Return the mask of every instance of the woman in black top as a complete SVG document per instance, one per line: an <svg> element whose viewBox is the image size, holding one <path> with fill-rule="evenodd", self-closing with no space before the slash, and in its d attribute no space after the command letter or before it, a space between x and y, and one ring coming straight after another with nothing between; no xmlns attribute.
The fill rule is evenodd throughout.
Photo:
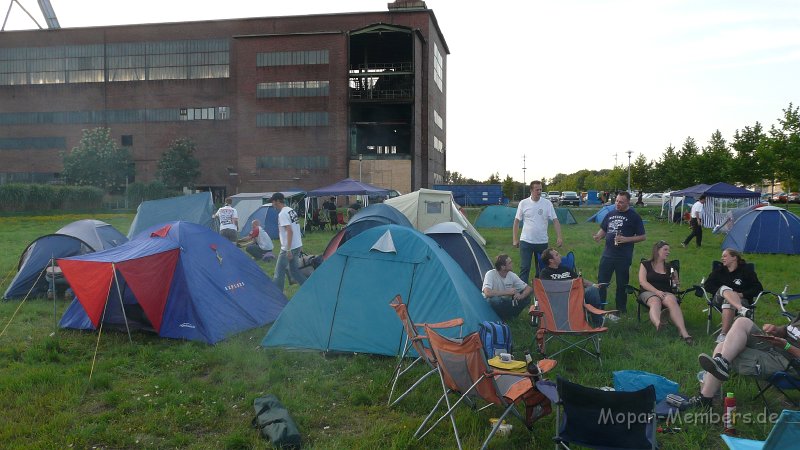
<svg viewBox="0 0 800 450"><path fill-rule="evenodd" d="M737 312L741 315L750 318L752 317L752 311L749 307L752 300L764 289L752 267L747 265L740 252L728 247L723 252L720 260L722 264L710 273L704 284L704 289L708 292L714 292L714 302L722 308L722 330L716 342L723 342Z"/></svg>
<svg viewBox="0 0 800 450"><path fill-rule="evenodd" d="M659 241L653 247L651 259L642 261L639 270L639 281L641 292L638 299L649 307L649 318L658 331L661 325L661 313L664 306L668 309L671 320L678 330L682 339L689 345L693 345L693 339L686 329L683 315L677 298L673 291L677 288L679 281L678 273L668 264L667 259L670 254L670 245L664 241Z"/></svg>

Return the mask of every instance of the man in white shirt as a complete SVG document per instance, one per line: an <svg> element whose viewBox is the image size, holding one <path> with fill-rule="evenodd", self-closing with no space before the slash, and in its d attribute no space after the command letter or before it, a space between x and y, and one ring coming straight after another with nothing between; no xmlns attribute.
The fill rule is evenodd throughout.
<svg viewBox="0 0 800 450"><path fill-rule="evenodd" d="M706 196L702 194L692 206L690 214L690 224L692 231L682 243L682 247L686 248L692 238L696 238L697 247L701 247L702 239L702 217Z"/></svg>
<svg viewBox="0 0 800 450"><path fill-rule="evenodd" d="M287 267L291 276L297 283L301 285L306 281L306 276L299 270L299 261L302 251L302 239L298 215L293 209L285 205L285 198L282 193L276 192L271 196L270 201L272 205L278 212L278 223L280 244L280 252L277 259L273 281L277 287L283 290Z"/></svg>
<svg viewBox="0 0 800 450"><path fill-rule="evenodd" d="M256 219L251 222L252 227L249 235L238 240L237 245L242 246L246 246L245 250L257 260L269 261L275 259L275 258L272 252L274 246L271 238L265 230L260 226L260 222Z"/></svg>
<svg viewBox="0 0 800 450"><path fill-rule="evenodd" d="M530 197L521 200L518 206L513 226L512 245L520 249L520 278L527 284L530 279L531 258L535 262L535 277L539 277L539 258L541 254L549 245L548 230L549 222L553 221L557 236L556 247L561 247L563 243L560 224L552 203L546 198L542 197L542 181L535 180L530 183ZM520 234L519 228L520 221L524 225Z"/></svg>
<svg viewBox="0 0 800 450"><path fill-rule="evenodd" d="M225 205L217 210L218 211L212 215L212 218L218 218L220 223L219 232L225 238L232 242L236 242L238 231L238 214L235 208L231 207L232 201L230 197L225 199Z"/></svg>
<svg viewBox="0 0 800 450"><path fill-rule="evenodd" d="M530 304L530 297L533 289L512 271L513 266L511 258L505 254L500 254L494 263L495 269L490 270L485 274L482 288L482 292L486 300L502 320L507 321L517 316L524 308Z"/></svg>

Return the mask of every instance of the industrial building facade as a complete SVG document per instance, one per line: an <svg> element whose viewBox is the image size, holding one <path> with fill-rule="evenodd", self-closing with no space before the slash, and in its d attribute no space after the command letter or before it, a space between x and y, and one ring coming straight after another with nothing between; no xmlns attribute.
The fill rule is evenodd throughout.
<svg viewBox="0 0 800 450"><path fill-rule="evenodd" d="M129 148L134 158L136 181L148 182L156 178L158 161L174 139L188 138L195 142L201 166L198 188L214 190L219 195L289 189L312 189L349 177L405 193L442 182L445 171L446 57L449 51L432 11L421 1L400 1L390 4L388 11L178 23L3 32L0 41L0 183L59 181L63 154L79 144L84 129L108 127L120 146Z"/></svg>

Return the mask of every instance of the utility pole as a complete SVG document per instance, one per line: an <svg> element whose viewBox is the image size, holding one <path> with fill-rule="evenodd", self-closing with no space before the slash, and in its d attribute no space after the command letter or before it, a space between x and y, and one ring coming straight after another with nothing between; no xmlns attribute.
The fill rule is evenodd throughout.
<svg viewBox="0 0 800 450"><path fill-rule="evenodd" d="M523 168L522 166L523 174L523 183L521 199L525 197L526 176L526 156L527 155L523 154Z"/></svg>
<svg viewBox="0 0 800 450"><path fill-rule="evenodd" d="M632 151L629 150L626 152L628 156L628 173L627 190L629 194L631 191L631 159Z"/></svg>

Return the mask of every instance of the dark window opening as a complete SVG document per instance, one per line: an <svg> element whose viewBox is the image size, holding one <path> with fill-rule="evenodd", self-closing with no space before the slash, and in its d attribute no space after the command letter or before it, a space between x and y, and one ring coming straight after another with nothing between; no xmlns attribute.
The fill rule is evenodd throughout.
<svg viewBox="0 0 800 450"><path fill-rule="evenodd" d="M121 145L126 147L133 146L133 135L122 135L121 138Z"/></svg>

